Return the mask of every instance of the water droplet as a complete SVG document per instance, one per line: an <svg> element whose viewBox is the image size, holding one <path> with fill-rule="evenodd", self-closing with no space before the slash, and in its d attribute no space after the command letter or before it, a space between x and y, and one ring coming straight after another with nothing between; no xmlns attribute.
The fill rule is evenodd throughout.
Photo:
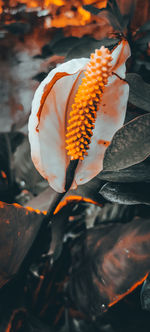
<svg viewBox="0 0 150 332"><path fill-rule="evenodd" d="M106 312L108 307L106 304L102 304L101 307L101 312Z"/></svg>

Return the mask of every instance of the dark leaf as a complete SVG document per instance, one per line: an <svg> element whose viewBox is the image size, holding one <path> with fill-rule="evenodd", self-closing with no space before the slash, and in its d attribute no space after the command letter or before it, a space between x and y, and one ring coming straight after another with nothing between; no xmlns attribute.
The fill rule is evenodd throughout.
<svg viewBox="0 0 150 332"><path fill-rule="evenodd" d="M62 207L60 202L60 207L57 212L58 212L54 217L52 212L52 215L48 218L52 220L53 220L51 227L52 239L50 247L48 247L47 254L49 255L53 255L53 260L58 259L61 253L63 242L63 238L65 234L68 225L67 224L70 211L71 212L72 208L76 203L76 202L70 203L72 204L65 206L65 203ZM55 212L55 207L57 207L56 203L58 199L58 203L63 195L61 193L60 195L54 191L50 186L36 197L27 202L25 205L37 209L37 208L43 211L48 210L51 215L51 211Z"/></svg>
<svg viewBox="0 0 150 332"><path fill-rule="evenodd" d="M82 224L80 223L85 224L86 228L91 228L94 226L95 222L99 216L101 212L102 208L102 207L84 202L83 203L79 203L76 207L75 214L73 208L72 214L69 219L70 221L71 219L72 223L76 224L76 226ZM72 231L74 231L74 228L72 227L73 228Z"/></svg>
<svg viewBox="0 0 150 332"><path fill-rule="evenodd" d="M52 52L50 44L47 44L42 47L42 52L41 56L42 58L46 58L52 56L53 54L53 52Z"/></svg>
<svg viewBox="0 0 150 332"><path fill-rule="evenodd" d="M119 39L115 38L104 38L101 40L96 40L92 38L88 38L86 41L85 37L83 40L78 42L75 47L72 48L67 55L66 60L67 61L73 58L78 58L85 57L89 58L92 52L94 52L96 48L99 48L104 45L105 47L112 48L118 43Z"/></svg>
<svg viewBox="0 0 150 332"><path fill-rule="evenodd" d="M150 14L150 4L149 0L145 0L144 3L140 0L136 0L136 8L135 13L133 19L131 23L131 28L134 32L135 31L144 24L150 19L149 12Z"/></svg>
<svg viewBox="0 0 150 332"><path fill-rule="evenodd" d="M35 80L39 82L43 81L47 75L49 73L43 72L41 72L39 73L33 77L33 80Z"/></svg>
<svg viewBox="0 0 150 332"><path fill-rule="evenodd" d="M9 133L8 132L9 141L10 139L11 148L11 152L14 153L15 153L16 150L19 145L23 143L25 137L23 133L16 131L13 132L13 131Z"/></svg>
<svg viewBox="0 0 150 332"><path fill-rule="evenodd" d="M143 310L145 310L150 311L150 274L146 280L145 280L141 290L141 297L140 295L141 301L141 305Z"/></svg>
<svg viewBox="0 0 150 332"><path fill-rule="evenodd" d="M13 164L13 154L18 146L23 142L24 136L22 133L16 132L15 133L11 132L9 133L0 133L0 147L1 145L0 154L0 200L5 201L9 203L11 203L15 194L14 182L13 167L12 162Z"/></svg>
<svg viewBox="0 0 150 332"><path fill-rule="evenodd" d="M150 20L148 21L138 29L137 34L144 31L149 31L150 29Z"/></svg>
<svg viewBox="0 0 150 332"><path fill-rule="evenodd" d="M9 31L13 34L17 35L21 35L28 34L31 28L30 24L28 23L19 22L15 22L7 25L5 25L5 29Z"/></svg>
<svg viewBox="0 0 150 332"><path fill-rule="evenodd" d="M114 28L114 29L118 31L119 30L121 32L123 28L122 26L123 22L123 18L120 11L119 7L116 0L110 0L108 3L108 16L112 25Z"/></svg>
<svg viewBox="0 0 150 332"><path fill-rule="evenodd" d="M44 180L39 173L35 168L31 159L30 145L28 139L29 138L25 136L22 144L18 146L18 147L15 152L13 158L13 166L14 176L15 180L20 188L21 189L25 190L25 189L32 193L34 195L39 193L47 187L48 185L47 181L44 181Z"/></svg>
<svg viewBox="0 0 150 332"><path fill-rule="evenodd" d="M80 318L80 319L75 317L71 317L71 314L68 318L68 325L70 326L66 326L67 324L58 332L114 332L114 331L109 323L105 322L99 322L99 324L93 321L94 322L87 321L89 320L84 320Z"/></svg>
<svg viewBox="0 0 150 332"><path fill-rule="evenodd" d="M126 1L116 0L109 0L108 3L108 13L110 20L111 23L115 30L117 30L121 32L126 28L130 21L134 13L135 5L135 0L128 0L125 2Z"/></svg>
<svg viewBox="0 0 150 332"><path fill-rule="evenodd" d="M71 232L70 225L68 223L69 217L74 215L73 208L78 206L81 207L80 212L80 216L78 216L78 220L77 225L80 224L80 220L82 225L87 225L87 227L91 227L94 223L96 217L100 207L88 203L102 204L104 200L100 194L98 193L103 183L100 179L94 178L86 184L78 187L77 190L72 190L67 193L64 197L62 195L62 201L56 207L56 214L51 218L53 219L52 226L52 238L50 250L48 254L53 255L53 259L58 259L62 249L63 239L67 232ZM49 209L49 207L53 208L52 207L53 202L56 201L58 194L50 187L44 191L36 197L26 203L27 207L29 205L33 208L38 208L43 211ZM74 221L75 223L77 218L74 217ZM82 203L84 204L82 207Z"/></svg>
<svg viewBox="0 0 150 332"><path fill-rule="evenodd" d="M150 268L150 262L149 258L150 252L150 221L136 218L132 222L125 224L104 224L88 231L79 239L75 241L71 250L72 256L72 271L68 285L68 292L71 303L76 309L81 311L89 317L93 318L101 314L132 291L140 284L144 281Z"/></svg>
<svg viewBox="0 0 150 332"><path fill-rule="evenodd" d="M96 225L101 223L108 222L128 222L132 220L135 215L137 215L137 209L133 206L121 205L117 203L106 203L99 211L96 217L95 222Z"/></svg>
<svg viewBox="0 0 150 332"><path fill-rule="evenodd" d="M146 183L131 183L127 184L123 183L107 183L101 188L100 193L104 198L112 202L123 204L131 205L136 204L150 204L150 184Z"/></svg>
<svg viewBox="0 0 150 332"><path fill-rule="evenodd" d="M135 43L135 47L140 46L143 44L145 44L145 45L147 49L147 45L150 39L150 31L149 31L144 35L146 36L142 36L142 37L137 39L134 43Z"/></svg>
<svg viewBox="0 0 150 332"><path fill-rule="evenodd" d="M150 167L149 158L146 159L146 160L140 163L124 169L113 171L103 171L99 173L97 177L102 180L106 181L119 182L125 183L128 182L128 183L133 182L145 182L150 181Z"/></svg>
<svg viewBox="0 0 150 332"><path fill-rule="evenodd" d="M52 237L51 246L50 250L48 254L53 255L53 259L58 259L61 252L62 248L63 239L68 230L68 218L73 215L72 211L74 207L79 205L85 202L93 204L97 204L101 206L104 201L103 197L98 193L103 183L100 179L94 178L86 184L78 187L77 190L71 190L64 196L64 200L62 194L62 201L56 206L55 215L51 218L53 219L52 226ZM49 188L32 200L25 205L29 205L35 208L39 208L42 210L48 210L50 205L52 209L52 205L56 198L57 194L53 189ZM89 213L90 215L82 217L81 218L85 228L85 222L88 228L94 223L96 216L98 212L98 209L91 214L91 209L93 208L88 206L89 210L87 214ZM80 224L80 217L78 221Z"/></svg>
<svg viewBox="0 0 150 332"><path fill-rule="evenodd" d="M0 235L0 288L11 279L13 278L18 271L37 234L38 231L44 218L43 214L30 208L24 208L17 204L11 205L1 202L0 205L0 226L1 230Z"/></svg>
<svg viewBox="0 0 150 332"><path fill-rule="evenodd" d="M2 326L1 332L7 332L5 331L14 332L53 332L53 330L48 327L48 326L41 322L38 318L33 316L29 313L27 311L25 308L18 308L14 310L10 318L10 320L7 324L3 330L3 328Z"/></svg>
<svg viewBox="0 0 150 332"><path fill-rule="evenodd" d="M75 46L79 44L80 40L79 38L75 37L68 37L64 38L63 36L63 38L57 41L52 46L52 50L54 54L62 55L66 56L67 52L68 53L70 49L74 48ZM84 39L85 38L81 39L84 40ZM51 46L51 43L50 44Z"/></svg>
<svg viewBox="0 0 150 332"><path fill-rule="evenodd" d="M103 197L98 193L103 184L103 182L97 178L94 178L86 184L78 187L76 190L71 190L67 192L64 196L64 198L62 194L62 200L57 206L55 212L56 214L51 218L53 219L52 226L52 238L51 245L50 249L48 253L49 255L53 255L54 260L60 256L64 237L68 231L72 232L68 226L68 218L73 215L72 211L74 207L79 205L85 202L101 206L104 201ZM57 196L57 193L51 188L49 188L26 204L30 206L36 208L40 208L40 210L48 210L49 206L53 203ZM99 209L94 209L94 213L93 213L87 217L87 215L83 217L79 218L78 222L79 224L82 218L82 225L89 227L93 225ZM86 214L91 213L92 207L88 206L89 210Z"/></svg>
<svg viewBox="0 0 150 332"><path fill-rule="evenodd" d="M10 137L8 133L5 134L1 133L0 136L0 147L1 145L0 154L0 170L5 172L7 177L7 179L9 183L12 182L12 172L11 168L12 160L12 149L11 144Z"/></svg>
<svg viewBox="0 0 150 332"><path fill-rule="evenodd" d="M149 112L150 112L150 97L149 99L150 91L150 85L144 82L141 76L135 73L128 73L126 77L126 79L128 83L130 88L129 93L129 102L131 103L137 107Z"/></svg>
<svg viewBox="0 0 150 332"><path fill-rule="evenodd" d="M44 321L46 321L49 326L55 326L55 330L60 331L59 328L64 323L65 313L64 307L65 303L64 296L64 287L65 281L68 277L68 271L70 264L70 252L68 246L65 244L62 251L61 256L58 260L51 264L50 257L46 258L42 256L41 258L29 267L28 276L26 280L27 298L28 306L29 311L32 311L38 317Z"/></svg>
<svg viewBox="0 0 150 332"><path fill-rule="evenodd" d="M82 7L84 8L84 9L88 11L92 14L95 15L100 14L98 13L102 10L91 5L86 5Z"/></svg>
<svg viewBox="0 0 150 332"><path fill-rule="evenodd" d="M146 114L137 118L124 125L121 129L117 131L113 138L111 143L106 151L104 158L103 167L104 170L115 170L123 169L138 163L142 161L149 156L150 152L150 114Z"/></svg>
<svg viewBox="0 0 150 332"><path fill-rule="evenodd" d="M61 254L61 253L63 246L63 240L65 233L66 235L68 223L68 219L72 209L75 204L75 202L72 203L67 205L60 210L53 218L52 226L51 227L52 235L52 239L49 252L47 253L50 255L52 255L53 259L53 260L57 260Z"/></svg>

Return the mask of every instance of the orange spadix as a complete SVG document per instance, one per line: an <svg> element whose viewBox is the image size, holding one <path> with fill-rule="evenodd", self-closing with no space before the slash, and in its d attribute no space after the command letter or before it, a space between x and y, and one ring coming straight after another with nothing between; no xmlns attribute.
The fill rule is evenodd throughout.
<svg viewBox="0 0 150 332"><path fill-rule="evenodd" d="M111 73L111 66L112 57L110 51L103 46L99 50L95 50L95 53L91 54L90 61L87 65L86 71L84 72L85 76L82 80L82 82L77 91L74 104L72 105L72 109L69 115L66 138L66 149L68 150L67 154L71 157L71 161L77 159L83 160L85 155L88 155L89 144L90 144L93 133L92 130L94 126L97 111L99 107L101 101L101 97L108 82L108 78Z"/></svg>

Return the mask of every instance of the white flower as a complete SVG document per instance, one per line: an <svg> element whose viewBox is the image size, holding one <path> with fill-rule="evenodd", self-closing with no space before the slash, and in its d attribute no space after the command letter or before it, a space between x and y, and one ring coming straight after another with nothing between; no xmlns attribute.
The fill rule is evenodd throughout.
<svg viewBox="0 0 150 332"><path fill-rule="evenodd" d="M78 88L81 84L86 66L91 59L84 58L71 60L65 63L52 70L39 86L35 94L32 105L32 110L29 121L29 138L31 146L31 153L32 159L36 167L42 176L47 179L51 187L58 192L65 192L66 170L69 164L71 157L67 155L66 144L66 136L68 124L68 118L72 108ZM87 182L101 171L103 167L103 161L104 153L112 138L116 131L123 125L126 112L129 90L128 84L124 81L126 68L125 63L130 54L130 49L127 41L123 40L119 44L111 53L112 61L111 74L108 78L108 82L100 99L96 112L96 117L95 126L88 151L88 155L84 155L84 160L79 160L75 173L73 182L71 188L76 188L76 186Z"/></svg>

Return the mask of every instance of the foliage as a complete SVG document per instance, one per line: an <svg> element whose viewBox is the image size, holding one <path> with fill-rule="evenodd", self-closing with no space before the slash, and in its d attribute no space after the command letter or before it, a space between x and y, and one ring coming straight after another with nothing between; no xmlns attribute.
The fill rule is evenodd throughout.
<svg viewBox="0 0 150 332"><path fill-rule="evenodd" d="M1 118L0 125L0 244L0 331L5 332L124 332L148 332L150 323L149 267L150 247L150 198L150 102L149 98L150 86L149 71L150 41L149 1L119 0L97 1L88 0L78 1L41 1L27 1L0 1L1 18L0 29L1 52L0 57L1 84L0 93ZM92 52L103 45L112 50L122 38L127 38L131 48L131 57L128 61L125 81L129 83L130 91L127 111L124 125L116 132L104 156L103 169L97 176L86 184L59 196L37 172L31 160L27 131L27 124L33 95L40 81L44 79L48 72L59 64L74 58L89 57Z"/></svg>

